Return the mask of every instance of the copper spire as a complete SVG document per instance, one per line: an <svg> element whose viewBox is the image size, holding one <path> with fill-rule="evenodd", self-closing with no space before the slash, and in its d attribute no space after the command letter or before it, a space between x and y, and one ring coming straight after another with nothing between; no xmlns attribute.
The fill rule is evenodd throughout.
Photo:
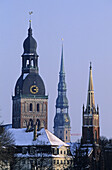
<svg viewBox="0 0 112 170"><path fill-rule="evenodd" d="M95 104L94 95L93 83L92 70L92 65L90 61L90 66L89 79L88 90L87 103L87 108L90 114L91 113L92 113L93 108L95 108Z"/></svg>

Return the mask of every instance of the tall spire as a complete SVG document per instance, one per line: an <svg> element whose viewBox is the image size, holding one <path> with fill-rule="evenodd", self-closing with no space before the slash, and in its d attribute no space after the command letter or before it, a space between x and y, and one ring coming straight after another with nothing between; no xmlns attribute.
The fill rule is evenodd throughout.
<svg viewBox="0 0 112 170"><path fill-rule="evenodd" d="M62 42L62 47L61 60L60 73L60 74L63 73L64 74L65 73L64 70L64 66L63 53L63 44Z"/></svg>
<svg viewBox="0 0 112 170"><path fill-rule="evenodd" d="M84 105L83 106L83 117L82 134L82 142L80 143L85 144L86 144L88 145L86 146L90 146L88 144L93 145L94 144L98 144L99 142L100 131L99 124L99 108L97 105L97 110L95 106L94 93L93 83L92 70L92 66L90 61L89 79L88 90L87 101L87 105L85 110Z"/></svg>
<svg viewBox="0 0 112 170"><path fill-rule="evenodd" d="M56 106L60 108L61 106L61 108L66 107L68 107L68 101L66 95L66 88L65 77L64 66L63 51L63 43L62 45L62 49L61 58L61 62L59 76L58 91L58 97L56 102Z"/></svg>
<svg viewBox="0 0 112 170"><path fill-rule="evenodd" d="M70 120L68 110L68 100L66 94L66 89L65 74L64 67L63 50L63 42L62 45L61 60L59 76L58 91L58 96L56 100L56 114L54 120L54 134L58 137L65 142L70 142L70 131L71 129L70 124Z"/></svg>
<svg viewBox="0 0 112 170"><path fill-rule="evenodd" d="M92 72L92 66L90 61L90 66L89 79L88 91L87 102L87 109L89 113L92 113L93 108L95 108L95 104L94 95L93 83Z"/></svg>

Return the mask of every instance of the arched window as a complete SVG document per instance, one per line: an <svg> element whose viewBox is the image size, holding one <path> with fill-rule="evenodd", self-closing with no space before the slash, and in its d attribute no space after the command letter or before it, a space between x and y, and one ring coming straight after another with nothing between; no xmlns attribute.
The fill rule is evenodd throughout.
<svg viewBox="0 0 112 170"><path fill-rule="evenodd" d="M25 119L23 122L23 127L27 127L27 121Z"/></svg>
<svg viewBox="0 0 112 170"><path fill-rule="evenodd" d="M90 129L88 127L87 132L87 140L89 143L90 139Z"/></svg>
<svg viewBox="0 0 112 170"><path fill-rule="evenodd" d="M33 110L33 106L31 102L30 105L29 111L32 111Z"/></svg>
<svg viewBox="0 0 112 170"><path fill-rule="evenodd" d="M95 142L97 142L97 131L95 129Z"/></svg>
<svg viewBox="0 0 112 170"><path fill-rule="evenodd" d="M31 60L31 67L34 67L34 62L35 61Z"/></svg>
<svg viewBox="0 0 112 170"><path fill-rule="evenodd" d="M29 67L29 60L27 60L26 63L26 67Z"/></svg>
<svg viewBox="0 0 112 170"><path fill-rule="evenodd" d="M43 113L43 104L41 104L41 110Z"/></svg>
<svg viewBox="0 0 112 170"><path fill-rule="evenodd" d="M89 125L92 125L92 118L90 118L89 121Z"/></svg>
<svg viewBox="0 0 112 170"><path fill-rule="evenodd" d="M37 128L39 131L40 124L40 120L38 118L36 122Z"/></svg>
<svg viewBox="0 0 112 170"><path fill-rule="evenodd" d="M37 104L37 112L39 112L40 111L39 104Z"/></svg>
<svg viewBox="0 0 112 170"><path fill-rule="evenodd" d="M44 110L45 112L47 107L45 103L44 105Z"/></svg>

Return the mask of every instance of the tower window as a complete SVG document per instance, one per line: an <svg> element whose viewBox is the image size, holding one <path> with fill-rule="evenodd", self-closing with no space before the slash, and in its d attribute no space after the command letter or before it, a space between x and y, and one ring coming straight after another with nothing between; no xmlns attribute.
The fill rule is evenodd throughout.
<svg viewBox="0 0 112 170"><path fill-rule="evenodd" d="M41 110L43 113L43 103L41 106Z"/></svg>
<svg viewBox="0 0 112 170"><path fill-rule="evenodd" d="M95 129L95 142L97 142L97 131Z"/></svg>
<svg viewBox="0 0 112 170"><path fill-rule="evenodd" d="M47 109L47 105L45 103L44 105L44 111L48 110Z"/></svg>
<svg viewBox="0 0 112 170"><path fill-rule="evenodd" d="M30 103L30 107L29 111L32 111L33 109L32 103Z"/></svg>
<svg viewBox="0 0 112 170"><path fill-rule="evenodd" d="M38 118L36 122L37 126L38 131L40 127L40 120Z"/></svg>
<svg viewBox="0 0 112 170"><path fill-rule="evenodd" d="M37 112L39 112L40 108L39 109L39 104L37 104Z"/></svg>
<svg viewBox="0 0 112 170"><path fill-rule="evenodd" d="M66 135L66 139L67 141L67 137Z"/></svg>
<svg viewBox="0 0 112 170"><path fill-rule="evenodd" d="M92 125L92 118L89 119L89 124Z"/></svg>
<svg viewBox="0 0 112 170"><path fill-rule="evenodd" d="M90 141L90 129L88 127L87 132L87 140Z"/></svg>
<svg viewBox="0 0 112 170"><path fill-rule="evenodd" d="M67 131L66 129L66 133L67 135Z"/></svg>
<svg viewBox="0 0 112 170"><path fill-rule="evenodd" d="M35 61L31 60L31 67L34 67L34 62Z"/></svg>
<svg viewBox="0 0 112 170"><path fill-rule="evenodd" d="M25 128L27 126L27 122L28 121L24 120L23 125Z"/></svg>
<svg viewBox="0 0 112 170"><path fill-rule="evenodd" d="M26 67L29 67L29 60L27 60L26 63Z"/></svg>

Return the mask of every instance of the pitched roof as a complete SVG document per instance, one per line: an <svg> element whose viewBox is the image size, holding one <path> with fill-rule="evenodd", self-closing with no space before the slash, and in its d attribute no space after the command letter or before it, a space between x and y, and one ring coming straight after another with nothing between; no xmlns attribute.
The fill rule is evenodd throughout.
<svg viewBox="0 0 112 170"><path fill-rule="evenodd" d="M36 140L34 142L33 137L33 131L31 132L26 132L26 129L24 128L14 129L16 128L12 128L8 130L12 133L12 134L14 137L16 147L17 146L24 146L39 145L44 145L61 146L59 145L65 146L69 146L69 145L65 143L54 135L52 133L46 129L44 129L44 128L37 132L37 136L38 136Z"/></svg>

